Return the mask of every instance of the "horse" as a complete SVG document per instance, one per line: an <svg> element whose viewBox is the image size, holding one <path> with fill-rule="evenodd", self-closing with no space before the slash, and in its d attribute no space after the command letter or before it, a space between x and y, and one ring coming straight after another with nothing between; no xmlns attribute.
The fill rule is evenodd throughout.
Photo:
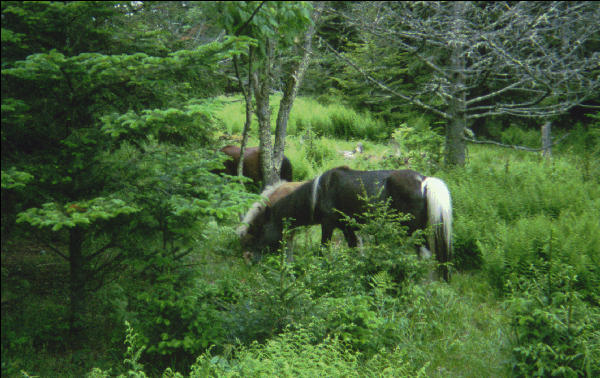
<svg viewBox="0 0 600 378"><path fill-rule="evenodd" d="M266 200L255 202L251 207L242 220L241 223L236 232L241 241L242 245L249 245L249 240L252 236L249 232L249 225L254 224L257 218L261 217L267 209L271 207L281 199L288 195L299 187L307 182L289 182L284 180L267 187L260 195ZM248 257L249 253L245 252L243 257L247 260L251 260ZM291 251L288 255L288 259L291 260ZM292 232L290 235L290 242L293 237L293 233Z"/></svg>
<svg viewBox="0 0 600 378"><path fill-rule="evenodd" d="M360 215L368 210L363 198L368 198L372 201L390 200L390 207L402 213L413 215L411 219L405 222L410 232L430 226L433 230L426 239L429 249L420 253L426 257L430 249L441 264L441 274L446 281L450 278L446 264L450 261L452 246L452 210L450 193L445 183L439 178L425 176L413 170L394 170L360 171L343 166L326 171L316 178L303 184L265 210L249 222L245 242L256 251L268 250L272 252L277 249L282 238L284 219L288 219L290 228L308 225L320 224L322 229L321 243L325 244L330 241L335 228L341 229L349 246L354 248L357 244L356 228L345 222L342 213L360 221Z"/></svg>
<svg viewBox="0 0 600 378"><path fill-rule="evenodd" d="M263 181L262 171L260 167L260 152L259 147L246 147L244 154L243 175L253 180L254 184L258 186L258 182ZM228 145L219 150L223 153L231 157L224 162L225 169L216 171L216 173L225 173L233 176L237 175L237 169L240 158L241 148L238 146L232 145ZM290 182L292 181L292 166L288 158L284 156L281 164L280 177L283 180Z"/></svg>

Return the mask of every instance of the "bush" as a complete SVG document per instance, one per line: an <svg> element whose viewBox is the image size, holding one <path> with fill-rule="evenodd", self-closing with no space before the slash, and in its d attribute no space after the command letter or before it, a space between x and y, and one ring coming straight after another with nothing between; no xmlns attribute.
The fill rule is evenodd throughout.
<svg viewBox="0 0 600 378"><path fill-rule="evenodd" d="M537 267L531 264L529 278L514 276L511 280L512 297L507 301L511 314L511 323L515 336L513 342L513 372L520 376L598 376L600 372L600 349L598 324L600 324L600 312L597 307L590 306L581 300L581 296L575 289L578 279L572 266L558 262L549 261Z"/></svg>
<svg viewBox="0 0 600 378"><path fill-rule="evenodd" d="M434 168L439 167L442 161L443 155L442 151L444 139L438 132L431 129L429 125L422 122L418 122L412 127L407 126L407 124L403 124L394 131L392 136L399 149L400 158L410 164L414 169L424 171L430 171Z"/></svg>
<svg viewBox="0 0 600 378"><path fill-rule="evenodd" d="M526 130L523 128L513 124L511 124L507 129L503 130L500 134L501 138L501 142L506 144L513 145L526 146L532 148L536 148L540 147L541 143L541 135L540 130Z"/></svg>
<svg viewBox="0 0 600 378"><path fill-rule="evenodd" d="M191 370L190 377L225 376L267 376L290 377L341 376L359 376L360 364L358 356L346 350L343 343L335 339L330 339L314 344L312 335L306 331L301 329L291 332L287 332L269 341L264 346L254 342L250 347L241 349L235 359L228 360L222 357L207 353L199 357Z"/></svg>
<svg viewBox="0 0 600 378"><path fill-rule="evenodd" d="M204 352L210 345L223 345L228 334L227 317L222 304L231 296L219 282L208 282L195 275L188 275L169 269L163 269L164 273L156 276L152 286L137 294L131 309L136 315L134 324L140 335L141 343L148 346L143 360L151 361L154 368L164 369L169 366L189 366L197 355Z"/></svg>

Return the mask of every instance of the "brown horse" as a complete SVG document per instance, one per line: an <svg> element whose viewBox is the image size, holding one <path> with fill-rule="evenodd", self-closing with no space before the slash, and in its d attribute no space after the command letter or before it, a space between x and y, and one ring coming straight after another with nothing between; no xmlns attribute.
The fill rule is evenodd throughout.
<svg viewBox="0 0 600 378"><path fill-rule="evenodd" d="M322 244L329 242L336 227L341 229L349 246L353 247L357 245L356 229L345 221L340 212L360 221L360 215L369 209L361 198L365 194L374 201L389 199L392 208L403 213L411 214L413 218L406 223L410 232L430 226L434 230L427 239L429 250L433 251L438 261L443 264L450 262L452 244L451 239L452 213L450 193L444 182L437 178L424 176L417 172L409 170L357 171L344 166L327 171L315 179L305 183L269 207L248 223L247 234L244 241L258 253L264 250L273 251L277 249L282 238L284 219L291 220L290 228L306 225L320 224L322 228ZM442 264L441 274L447 281L449 277L447 266Z"/></svg>
<svg viewBox="0 0 600 378"><path fill-rule="evenodd" d="M244 154L243 175L253 180L254 184L258 186L259 182L263 181L262 172L260 166L260 152L259 147L246 147ZM232 158L227 160L224 163L225 169L217 172L218 173L225 173L233 176L237 175L237 169L240 158L240 154L241 150L239 146L229 145L222 148L220 151ZM292 166L288 158L284 156L282 162L280 173L280 179L288 181L292 181Z"/></svg>
<svg viewBox="0 0 600 378"><path fill-rule="evenodd" d="M248 245L252 236L249 232L249 225L254 224L256 219L264 215L266 209L271 207L280 200L291 193L306 182L293 182L281 181L273 185L267 187L261 194L264 199L264 201L255 202L242 220L242 225L237 229L237 233L243 245ZM245 252L244 257L249 261L249 253ZM290 242L293 237L293 233L290 233ZM290 260L292 255L287 255Z"/></svg>

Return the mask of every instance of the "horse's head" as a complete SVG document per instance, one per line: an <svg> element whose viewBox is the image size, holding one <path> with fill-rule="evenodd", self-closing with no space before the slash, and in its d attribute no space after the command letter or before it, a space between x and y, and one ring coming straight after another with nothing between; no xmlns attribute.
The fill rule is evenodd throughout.
<svg viewBox="0 0 600 378"><path fill-rule="evenodd" d="M272 253L276 251L279 246L279 242L282 237L282 232L281 228L271 217L271 207L266 205L265 209L255 216L247 225L246 232L240 235L240 240L246 259L250 258L254 262L259 261L264 253Z"/></svg>
<svg viewBox="0 0 600 378"><path fill-rule="evenodd" d="M243 227L243 231L238 230L238 234L240 238L240 242L244 251L244 257L248 260L255 262L259 261L264 253L268 253L275 252L279 246L279 240L281 240L282 231L271 218L271 206L265 206L261 211L254 215L254 217Z"/></svg>

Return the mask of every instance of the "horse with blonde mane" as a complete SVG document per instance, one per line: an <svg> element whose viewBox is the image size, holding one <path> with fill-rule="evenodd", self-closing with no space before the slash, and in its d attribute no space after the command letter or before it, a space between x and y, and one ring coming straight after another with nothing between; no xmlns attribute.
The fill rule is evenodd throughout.
<svg viewBox="0 0 600 378"><path fill-rule="evenodd" d="M280 200L291 193L306 182L293 182L281 181L279 182L267 187L261 194L263 201L255 202L251 207L242 220L241 225L236 232L241 241L242 246L246 246L252 244L255 231L250 229L253 225L262 223L258 219L262 218L267 210ZM246 260L250 260L250 252L244 252L244 257ZM291 260L291 248L288 252L288 259ZM290 243L293 237L293 233L290 233Z"/></svg>
<svg viewBox="0 0 600 378"><path fill-rule="evenodd" d="M428 249L420 252L427 257L431 250L440 264L440 273L445 280L449 279L448 263L450 262L452 246L452 210L450 193L445 183L437 178L424 176L412 170L357 171L344 166L328 170L313 180L303 183L288 194L269 206L264 207L257 216L247 220L243 241L244 245L253 249L254 255L260 255L264 250L272 252L278 248L283 237L284 219L288 220L290 229L306 225L320 224L322 228L322 244L330 242L334 228L341 229L349 246L354 248L357 244L356 228L345 221L344 214L361 221L360 215L369 210L364 198L369 198L370 202L390 200L390 207L402 213L411 214L412 218L405 223L411 233L418 229L431 227L432 231L427 238Z"/></svg>

